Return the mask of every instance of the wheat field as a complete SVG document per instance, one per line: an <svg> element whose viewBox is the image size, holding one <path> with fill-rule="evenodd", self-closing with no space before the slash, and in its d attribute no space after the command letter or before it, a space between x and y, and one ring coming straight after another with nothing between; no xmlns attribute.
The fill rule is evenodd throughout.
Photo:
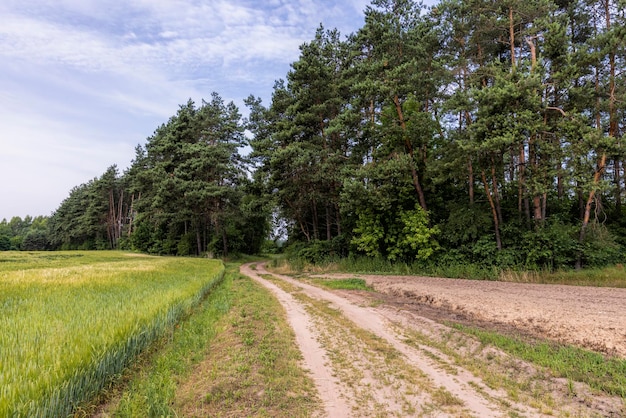
<svg viewBox="0 0 626 418"><path fill-rule="evenodd" d="M118 252L50 252L32 253L0 252L0 416L39 417L67 416L77 406L93 397L139 353L170 330L172 326L221 280L224 270L223 264L216 260L148 256Z"/></svg>

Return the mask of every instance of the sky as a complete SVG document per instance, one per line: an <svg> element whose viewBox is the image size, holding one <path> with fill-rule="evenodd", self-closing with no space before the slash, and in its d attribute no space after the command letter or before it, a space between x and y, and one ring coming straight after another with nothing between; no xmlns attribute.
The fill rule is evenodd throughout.
<svg viewBox="0 0 626 418"><path fill-rule="evenodd" d="M285 77L292 63L298 59L300 45L311 40L321 23L327 29L336 28L345 36L363 27L366 0L0 0L0 220L27 216L52 215L73 188L103 174L113 163L122 171L130 165L137 145L142 144L190 98L198 104L216 91L227 102L233 101L243 114L247 113L243 100L251 94L261 98L268 106L275 80Z"/></svg>

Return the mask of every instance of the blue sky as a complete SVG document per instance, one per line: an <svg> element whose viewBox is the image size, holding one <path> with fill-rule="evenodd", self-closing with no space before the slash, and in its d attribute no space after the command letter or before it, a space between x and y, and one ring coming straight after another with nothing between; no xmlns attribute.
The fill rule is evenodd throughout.
<svg viewBox="0 0 626 418"><path fill-rule="evenodd" d="M1 0L0 5L0 219L51 214L74 187L102 174L110 165L115 164L122 170L130 164L136 144L141 144L190 97L197 102L216 91L227 101L234 101L245 114L243 99L254 93L268 105L274 81L285 76L291 63L297 59L300 45L311 40L320 22L328 29L337 28L345 36L363 26L363 11L369 0L225 0Z"/></svg>

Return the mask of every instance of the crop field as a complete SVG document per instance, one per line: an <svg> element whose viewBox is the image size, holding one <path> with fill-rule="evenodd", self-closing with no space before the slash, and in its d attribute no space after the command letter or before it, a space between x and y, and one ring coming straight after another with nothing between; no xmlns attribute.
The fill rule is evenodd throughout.
<svg viewBox="0 0 626 418"><path fill-rule="evenodd" d="M26 253L0 252L0 416L67 416L77 405L92 398L140 352L156 339L170 332L175 323L195 305L222 279L224 268L220 261L201 259L157 257L117 252L47 252Z"/></svg>

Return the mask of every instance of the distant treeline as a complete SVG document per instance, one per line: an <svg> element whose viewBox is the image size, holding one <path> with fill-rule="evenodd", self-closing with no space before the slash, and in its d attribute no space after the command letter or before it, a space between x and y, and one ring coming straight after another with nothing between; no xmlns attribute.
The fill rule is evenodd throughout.
<svg viewBox="0 0 626 418"><path fill-rule="evenodd" d="M35 217L27 216L23 219L20 216L12 217L10 221L3 219L0 223L0 251L19 250L31 251L46 250L51 249L50 245L48 231L48 217L40 216Z"/></svg>
<svg viewBox="0 0 626 418"><path fill-rule="evenodd" d="M260 250L270 231L288 236L292 255L313 261L357 255L415 263L470 263L505 267L552 268L605 265L622 261L626 235L623 199L626 151L621 142L626 123L626 4L617 0L445 0L429 10L410 0L375 0L366 8L364 27L346 37L320 26L313 40L300 46L300 56L284 79L276 82L270 105L251 95L246 101L251 116L244 121L233 103L225 105L217 94L199 106L188 101L138 149L131 168L121 176L114 167L93 182L75 188L49 220L50 243L55 248L94 247L127 247L156 253L181 254L252 252ZM253 150L245 159L239 152L245 144Z"/></svg>

